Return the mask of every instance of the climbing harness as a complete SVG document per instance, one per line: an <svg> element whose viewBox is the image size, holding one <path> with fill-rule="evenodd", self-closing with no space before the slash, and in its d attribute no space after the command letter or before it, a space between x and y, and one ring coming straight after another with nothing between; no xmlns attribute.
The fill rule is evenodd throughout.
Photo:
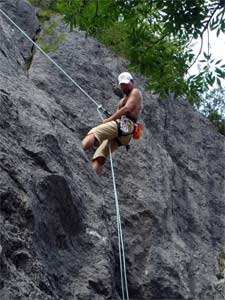
<svg viewBox="0 0 225 300"><path fill-rule="evenodd" d="M121 137L119 136L124 136L131 135L133 132L134 125L134 121L132 120L127 116L123 115L120 119L118 123L118 136Z"/></svg>
<svg viewBox="0 0 225 300"><path fill-rule="evenodd" d="M126 115L127 116L122 116L119 125L119 136L124 136L132 134L132 137L135 139L140 139L142 134L143 126L139 123L135 122L137 121L131 117ZM129 130L129 125L132 121L133 126L133 130L131 133Z"/></svg>
<svg viewBox="0 0 225 300"><path fill-rule="evenodd" d="M141 124L136 122L136 120L129 116L122 116L120 120L118 121L116 121L118 126L118 137L127 136L132 135L133 139L140 139L141 137L143 128ZM127 151L128 151L130 147L129 143L128 145L124 145L119 141L121 140L117 139L118 145L121 146L126 146ZM132 125L132 132L130 129L130 125Z"/></svg>
<svg viewBox="0 0 225 300"><path fill-rule="evenodd" d="M109 155L112 175L113 183L116 212L117 221L118 239L119 256L120 264L121 285L122 293L122 299L125 300L129 300L129 295L128 290L126 270L125 255L125 254L122 231L120 215L118 197L115 178L113 163L112 156L111 148L109 146ZM55 65L73 84L90 100L97 106L97 110L100 115L101 119L103 119L102 112L104 112L105 113L103 107L102 109L102 105L100 105L77 83L71 78L71 76L66 73L44 50L27 35L9 16L0 8L0 13L6 17L10 23L14 25L29 41L39 49L41 53ZM109 114L111 113L106 112Z"/></svg>
<svg viewBox="0 0 225 300"><path fill-rule="evenodd" d="M118 137L116 140L119 147L124 146L125 146L127 151L129 151L130 147L130 145L128 144L122 144L119 138L123 136L126 136L133 135L135 131L135 128L136 124L134 119L128 116L122 116L120 120L116 120L118 131ZM102 105L99 105L97 109L102 119L103 119L102 116L103 113L106 117L110 117L112 114L105 109ZM128 123L132 121L133 123L133 129L130 133Z"/></svg>

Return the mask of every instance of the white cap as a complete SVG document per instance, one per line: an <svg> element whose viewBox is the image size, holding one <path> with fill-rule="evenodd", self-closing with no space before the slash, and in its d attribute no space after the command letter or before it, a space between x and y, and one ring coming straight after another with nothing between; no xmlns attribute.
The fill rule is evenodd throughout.
<svg viewBox="0 0 225 300"><path fill-rule="evenodd" d="M118 79L119 85L123 83L128 84L132 79L133 81L133 78L131 74L127 72L125 72L121 73L118 77Z"/></svg>

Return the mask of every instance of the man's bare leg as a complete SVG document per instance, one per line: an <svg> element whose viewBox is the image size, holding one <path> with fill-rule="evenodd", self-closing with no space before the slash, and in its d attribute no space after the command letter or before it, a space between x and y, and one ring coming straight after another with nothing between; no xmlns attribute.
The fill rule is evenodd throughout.
<svg viewBox="0 0 225 300"><path fill-rule="evenodd" d="M88 150L95 144L96 140L94 133L92 133L88 135L82 140L82 143L84 151L87 151Z"/></svg>
<svg viewBox="0 0 225 300"><path fill-rule="evenodd" d="M99 175L100 174L100 170L101 166L105 163L105 157L101 157L103 156L99 157L93 160L92 162L92 166L94 171L96 175Z"/></svg>

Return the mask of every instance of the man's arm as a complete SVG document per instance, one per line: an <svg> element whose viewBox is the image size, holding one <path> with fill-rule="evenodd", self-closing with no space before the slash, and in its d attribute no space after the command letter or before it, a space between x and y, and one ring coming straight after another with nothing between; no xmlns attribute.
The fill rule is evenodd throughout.
<svg viewBox="0 0 225 300"><path fill-rule="evenodd" d="M123 108L123 103L125 99L125 97L123 97L119 102L117 106L117 110L119 110L122 106Z"/></svg>
<svg viewBox="0 0 225 300"><path fill-rule="evenodd" d="M135 89L133 89L127 101L127 103L108 118L103 120L103 123L106 123L120 118L122 117L120 116L127 115L131 114L138 104L140 100L140 95L139 90Z"/></svg>

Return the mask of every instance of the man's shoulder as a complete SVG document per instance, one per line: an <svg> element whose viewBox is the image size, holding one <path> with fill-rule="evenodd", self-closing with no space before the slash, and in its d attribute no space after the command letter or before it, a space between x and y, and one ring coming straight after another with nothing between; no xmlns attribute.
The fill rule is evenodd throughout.
<svg viewBox="0 0 225 300"><path fill-rule="evenodd" d="M131 95L136 97L140 97L141 98L142 97L142 93L141 93L140 89L136 88L133 88L131 92Z"/></svg>

